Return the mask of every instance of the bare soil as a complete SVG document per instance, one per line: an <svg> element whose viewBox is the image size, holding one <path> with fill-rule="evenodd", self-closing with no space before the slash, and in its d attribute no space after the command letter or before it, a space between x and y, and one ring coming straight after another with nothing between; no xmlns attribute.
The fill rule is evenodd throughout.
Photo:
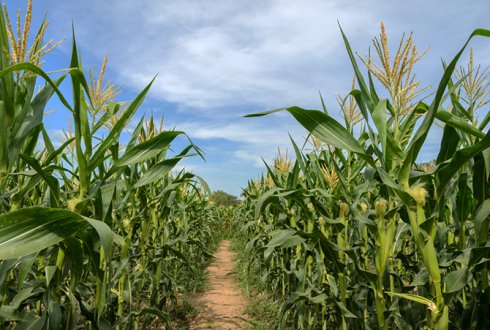
<svg viewBox="0 0 490 330"><path fill-rule="evenodd" d="M211 264L207 269L209 281L207 290L193 299L190 303L199 311L196 317L192 320L190 329L197 330L214 329L212 330L246 329L250 328L245 311L248 302L246 298L242 296L233 275L235 254L229 250L230 242L225 240L221 244L218 250L214 255L216 259Z"/></svg>

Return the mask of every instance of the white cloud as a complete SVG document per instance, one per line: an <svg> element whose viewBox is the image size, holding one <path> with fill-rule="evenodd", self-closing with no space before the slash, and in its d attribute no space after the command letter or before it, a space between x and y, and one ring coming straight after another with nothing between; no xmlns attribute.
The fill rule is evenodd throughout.
<svg viewBox="0 0 490 330"><path fill-rule="evenodd" d="M96 59L99 66L104 55L109 54L109 73L113 81L122 81L126 90L140 90L157 74L157 78L149 94L149 99L171 102L176 128L187 131L191 138L218 145L228 143L224 150L229 158L221 166L211 170L200 163L194 169L207 172L218 183L232 163L244 164L235 170L245 173L248 167L262 166L261 155L269 161L275 154L278 146L290 146L289 131L298 143L305 134L301 127L287 114L283 113L252 119L242 119L243 114L296 104L306 108L319 108L319 100L317 92L321 90L331 114L336 112L335 94L346 94L350 87L352 72L338 27L338 19L349 39L353 49L361 54L367 54L371 38L378 34L379 21L385 20L391 43L395 48L402 33L413 31L415 40L421 49L431 46L429 53L418 65L417 73L425 85L436 85L442 73L440 58L451 60L474 28L487 25L488 3L484 0L477 0L469 7L456 0L445 1L443 15L438 1L415 0L410 2L315 0L294 1L280 0L261 1L257 0L244 1L154 0L136 1L124 0L90 1L86 0L62 2L47 0L36 5L51 3L49 17L55 32L53 38L69 37L72 19L75 23L77 39L83 55ZM475 57L484 65L490 64L488 41L481 38L471 43L476 47ZM420 157L433 158L440 140L433 138L438 134L432 133ZM61 50L70 53L70 42L65 42Z"/></svg>
<svg viewBox="0 0 490 330"><path fill-rule="evenodd" d="M287 136L288 129L292 130L296 128L295 126L279 123L274 127L266 127L256 119L255 120L251 118L252 119L245 119L237 123L217 123L195 122L184 122L177 124L177 128L185 131L192 135L192 137L202 139L224 139L229 141L253 144L262 144L264 143L277 145L283 143L283 134Z"/></svg>
<svg viewBox="0 0 490 330"><path fill-rule="evenodd" d="M78 15L76 21L78 39L87 51L93 52L100 58L107 52L111 55L109 65L119 72L121 80L127 84L141 88L158 72L158 77L151 92L151 96L210 113L212 109L235 105L256 104L267 107L277 106L278 102L303 104L311 102L317 90L336 86L335 79L327 74L328 70L327 61L333 71L339 62L338 53L344 54L336 19L340 19L345 29L352 32L376 27L369 12L358 13L352 10L353 6L341 1L330 1L310 0L298 2L284 1L253 1L241 2L219 1L208 2L194 1L153 1L144 2L128 1L108 1L75 6L66 4L60 6L62 10L85 12L84 18ZM365 6L358 2L360 10Z"/></svg>
<svg viewBox="0 0 490 330"><path fill-rule="evenodd" d="M236 158L237 160L241 160L254 166L258 168L262 168L264 167L264 163L262 158L255 153L249 150L239 149L240 150L235 150L233 154Z"/></svg>

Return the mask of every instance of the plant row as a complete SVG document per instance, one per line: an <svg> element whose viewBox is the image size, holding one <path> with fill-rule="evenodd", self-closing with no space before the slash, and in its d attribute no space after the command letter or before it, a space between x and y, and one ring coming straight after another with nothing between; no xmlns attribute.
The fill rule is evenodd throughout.
<svg viewBox="0 0 490 330"><path fill-rule="evenodd" d="M434 94L420 100L422 90L414 76L413 67L423 53L419 53L411 36L400 42L397 54L390 54L386 32L383 25L380 38L373 39L378 58L361 58L368 70L364 75L346 37L342 34L355 75L354 87L345 98L338 98L344 123L339 122L323 107L322 111L292 107L251 115L255 117L286 110L309 132L311 148L301 148L293 141L294 161L281 154L271 164L267 164L267 173L258 180L251 180L244 190L244 200L236 220L242 228L238 238L246 243L250 264L282 303L279 314L282 324L301 329L422 329L482 329L490 327L487 307L490 300L489 276L490 244L489 231L490 197L490 136L488 132L489 114L486 97L489 89L485 71L473 66L473 53L468 67L456 67L471 38L479 36L490 37L490 31L480 29L473 32L465 45L452 61L444 64L444 73ZM442 136L432 162L419 165L417 159L423 147L434 140L428 141L429 131L436 123L442 127Z"/></svg>
<svg viewBox="0 0 490 330"><path fill-rule="evenodd" d="M124 103L113 101L118 91L114 85L102 81L105 63L97 80L95 72L83 70L74 37L70 66L55 79L41 69L41 57L49 52L52 42L43 43L44 21L28 49L32 5L30 0L23 29L19 21L16 35L5 8L0 10L0 328L31 329L139 329L169 327L187 291L196 287L195 273L201 273L210 257L209 248L214 244L220 211L208 203L206 182L194 174L173 170L182 158L202 154L184 132L163 130L152 116L135 121L134 117L150 88L151 83L131 102ZM62 106L59 110L69 112L72 124L57 142L46 130L44 116L46 107L51 98L57 98ZM188 145L180 151L170 153L170 145L176 139L183 139ZM61 84L66 82L72 91L62 92Z"/></svg>

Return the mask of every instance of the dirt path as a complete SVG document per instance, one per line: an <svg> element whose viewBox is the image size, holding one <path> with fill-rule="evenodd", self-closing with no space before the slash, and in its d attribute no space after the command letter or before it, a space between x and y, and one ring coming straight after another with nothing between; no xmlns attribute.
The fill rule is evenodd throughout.
<svg viewBox="0 0 490 330"><path fill-rule="evenodd" d="M192 304L199 310L199 314L191 323L190 329L197 330L214 329L212 330L245 329L249 328L249 324L244 319L246 318L245 311L247 304L246 298L242 296L233 277L235 254L229 250L230 242L225 240L221 244L218 250L214 255L216 258L208 268L209 286L207 290L196 298Z"/></svg>

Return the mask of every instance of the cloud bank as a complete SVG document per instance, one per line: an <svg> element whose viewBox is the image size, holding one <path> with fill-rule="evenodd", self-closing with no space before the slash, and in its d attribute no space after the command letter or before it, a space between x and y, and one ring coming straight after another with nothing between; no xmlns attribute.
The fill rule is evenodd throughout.
<svg viewBox="0 0 490 330"><path fill-rule="evenodd" d="M313 108L320 108L318 92L322 93L331 114L338 115L335 95L349 92L352 74L339 29L339 22L348 36L354 50L367 54L371 39L379 33L379 21L384 20L394 48L403 32L412 32L420 49L431 46L429 53L418 65L417 73L424 85L436 85L441 73L441 57L447 60L454 55L474 28L488 26L487 14L490 6L485 0L475 1L470 6L454 0L442 4L436 0L403 2L316 0L295 1L273 0L227 1L223 0L207 1L148 0L64 1L48 0L34 4L49 12L51 36L56 39L67 37L74 20L78 44L88 62L100 64L105 54L109 53L109 72L112 80L124 82L124 89L137 93L157 74L145 107L163 110L170 126L185 130L207 152L208 164L191 163L196 172L205 171L212 187L238 192L250 176L255 175L263 157L271 159L279 146L284 148L290 144L288 132L298 141L307 134L285 113L260 118L242 119L245 114L291 105ZM477 61L485 65L490 64L488 41L476 40L474 44ZM430 159L438 139L423 151L423 157ZM71 50L69 41L60 49L68 54Z"/></svg>

